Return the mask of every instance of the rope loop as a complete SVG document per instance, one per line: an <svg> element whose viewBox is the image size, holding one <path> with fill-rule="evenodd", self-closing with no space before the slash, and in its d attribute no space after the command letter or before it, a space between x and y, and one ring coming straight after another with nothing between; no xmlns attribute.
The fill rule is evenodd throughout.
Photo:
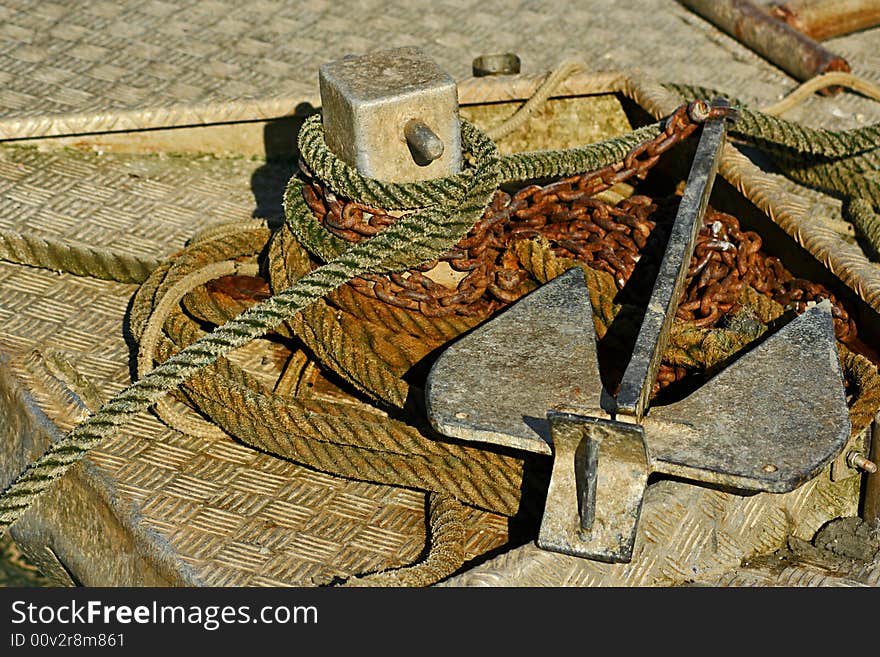
<svg viewBox="0 0 880 657"><path fill-rule="evenodd" d="M285 195L285 214L294 235L308 251L325 262L342 261L361 272L382 273L404 270L432 260L463 238L483 213L500 182L500 155L496 145L485 133L466 121L461 122L462 141L472 163L462 173L443 178L409 183L392 183L364 176L335 156L325 144L321 123L310 117L300 134L300 148L306 167L336 193L359 202L388 209L411 210L370 239L354 245L333 236L319 224L303 198L303 180L295 175L289 183Z"/></svg>

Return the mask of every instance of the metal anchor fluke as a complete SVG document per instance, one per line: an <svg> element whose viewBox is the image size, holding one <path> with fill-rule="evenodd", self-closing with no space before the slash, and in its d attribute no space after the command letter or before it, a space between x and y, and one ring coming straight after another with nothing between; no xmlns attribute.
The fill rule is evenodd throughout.
<svg viewBox="0 0 880 657"><path fill-rule="evenodd" d="M562 408L600 413L601 381L596 353L596 337L591 305L582 270L572 269L524 297L501 314L449 347L433 365L426 387L426 401L429 417L437 430L448 436L509 446L548 455L552 453L547 409Z"/></svg>
<svg viewBox="0 0 880 657"><path fill-rule="evenodd" d="M626 562L632 558L644 492L652 471L748 491L787 492L814 476L843 450L849 436L850 426L829 301L819 303L737 359L688 397L670 405L649 409L649 394L664 351L718 165L726 131L726 104L716 99L711 117L706 121L649 303L616 399L603 390L598 364L592 310L583 272L578 268L569 270L528 295L495 318L452 344L439 356L429 375L425 394L429 418L439 432L462 439L494 443L553 456L553 468L537 543L545 549L611 562ZM771 382L758 392L753 386L755 379Z"/></svg>

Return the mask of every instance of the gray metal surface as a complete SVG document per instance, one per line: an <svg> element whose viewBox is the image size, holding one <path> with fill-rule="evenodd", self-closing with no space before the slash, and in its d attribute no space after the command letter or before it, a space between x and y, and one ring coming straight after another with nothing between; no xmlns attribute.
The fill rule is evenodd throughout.
<svg viewBox="0 0 880 657"><path fill-rule="evenodd" d="M780 492L792 490L830 463L846 444L850 434L850 423L840 362L833 327L830 302L826 300L811 308L724 369L682 401L651 409L645 425L652 465L655 471L747 489Z"/></svg>
<svg viewBox="0 0 880 657"><path fill-rule="evenodd" d="M354 3L319 0L265 0L243 3L232 0L181 0L175 3L134 0L43 3L29 0L0 0L0 140L263 119L292 114L300 103L318 104L316 84L318 66L344 56L392 47L419 46L457 80L471 76L472 59L482 54L514 52L522 59L522 73L542 74L570 56L582 59L595 69L639 69L658 79L713 86L762 103L775 101L798 82L674 0L646 0L636 3L596 0L578 3L542 0L364 0ZM871 101L855 93L831 99L813 98L789 116L831 128L851 127L874 113ZM826 46L846 57L857 74L880 80L880 55L875 45L879 29L830 40Z"/></svg>
<svg viewBox="0 0 880 657"><path fill-rule="evenodd" d="M599 373L595 339L584 334L593 330L591 305L580 269L572 269L557 278L445 350L430 371L425 393L428 415L436 430L465 440L486 441L543 452L546 445L553 443L553 467L538 540L539 547L572 555L617 562L631 559L641 504L650 471L749 490L788 492L819 472L839 454L848 441L851 426L828 300L821 302L758 346L686 399L660 409L645 421L651 389L666 345L718 165L726 131L724 116L705 122L645 314L609 421L597 405L563 417L552 411L584 405L591 388L606 410L609 406ZM540 414L542 406L548 414L551 440ZM526 428L544 440L523 439ZM753 386L756 379L767 383L760 391ZM567 360L575 358L577 365L569 372Z"/></svg>
<svg viewBox="0 0 880 657"><path fill-rule="evenodd" d="M494 53L492 54L486 54L475 58L472 63L472 73L474 77L482 77L492 75L509 75L521 73L521 59L516 53Z"/></svg>
<svg viewBox="0 0 880 657"><path fill-rule="evenodd" d="M685 482L662 479L648 486L642 507L632 560L627 563L613 563L581 558L541 549L534 542L504 552L444 582L439 586L548 587L658 587L683 586L699 583L723 587L723 576L764 555L772 555L793 540L811 541L818 531L834 519L856 515L858 483L853 479L834 483L827 477L817 477L788 494L759 493L747 496L736 495L722 490L691 485ZM838 565L835 575L855 579L876 587L880 582L880 563ZM775 561L776 570L785 564Z"/></svg>
<svg viewBox="0 0 880 657"><path fill-rule="evenodd" d="M622 377L615 405L616 412L630 416L639 422L644 416L680 299L696 241L708 203L726 134L726 119L722 117L705 122L670 234L629 362ZM726 103L717 99L713 103L724 108Z"/></svg>
<svg viewBox="0 0 880 657"><path fill-rule="evenodd" d="M380 51L360 56L348 57L322 65L318 70L325 143L338 157L365 176L395 182L407 182L444 177L457 173L462 166L462 159L457 87L455 80L419 49L408 47Z"/></svg>
<svg viewBox="0 0 880 657"><path fill-rule="evenodd" d="M566 57L577 57L596 69L639 68L657 79L710 85L760 105L777 100L796 85L794 80L673 0L510 3L492 0L413 2L369 0L365 2L188 0L176 3L115 2L37 3L26 0L1 0L0 9L0 140L78 134L65 142L39 141L40 148L62 144L137 149L144 153L187 148L178 129L129 134L121 141L85 139L83 133L216 124L223 135L206 149L212 153L259 155L273 133L260 123L219 124L281 116L318 101L317 66L331 59L391 46L418 45L460 81L471 75L471 57L488 52L517 52L526 74L542 74ZM345 562L364 568L413 557L423 548L423 536L409 531L423 511L420 494L340 481L225 442L197 441L171 432L147 415L86 459L27 520L62 542L58 556L81 575L89 562L103 566L83 581L96 584L132 584L161 569L170 581L192 584L277 585L312 583ZM105 244L135 253L168 254L205 223L263 213L279 200L261 188L268 170L260 161L147 157L133 159L15 151L0 162L3 226ZM737 564L744 556L772 549L791 532L806 538L831 517L856 513L850 484L813 480L790 494L741 498L672 482L649 493L634 562L619 567L548 553L530 546L503 556L458 582L557 585L672 585ZM2 351L13 358L15 386L27 409L63 431L72 421L20 365L30 349L62 348L107 396L129 381L122 321L131 288L5 265L0 268ZM785 116L834 130L861 126L880 119L878 104L855 93L811 98ZM858 75L880 81L879 29L832 40L828 46L846 57ZM814 211L814 228L852 229L840 220L839 202L791 185L795 211ZM503 519L489 518L467 540L474 555L486 552L507 529ZM9 444L3 467L17 468L37 453L42 435L28 434ZM87 522L53 512L66 508ZM329 513L332 536L320 529Z"/></svg>
<svg viewBox="0 0 880 657"><path fill-rule="evenodd" d="M553 468L537 542L542 549L609 562L628 562L631 558L649 472L644 433L642 426L571 414L549 413L554 449Z"/></svg>

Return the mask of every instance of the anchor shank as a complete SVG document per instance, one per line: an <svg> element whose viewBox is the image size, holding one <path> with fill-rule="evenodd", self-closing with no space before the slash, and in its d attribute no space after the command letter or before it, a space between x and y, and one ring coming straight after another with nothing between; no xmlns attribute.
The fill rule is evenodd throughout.
<svg viewBox="0 0 880 657"><path fill-rule="evenodd" d="M669 239L630 360L622 378L616 401L617 414L633 416L636 422L640 421L646 412L650 392L665 350L699 230L708 202L718 165L726 131L725 118L709 119L703 126L701 135ZM723 101L715 99L714 105L721 105Z"/></svg>

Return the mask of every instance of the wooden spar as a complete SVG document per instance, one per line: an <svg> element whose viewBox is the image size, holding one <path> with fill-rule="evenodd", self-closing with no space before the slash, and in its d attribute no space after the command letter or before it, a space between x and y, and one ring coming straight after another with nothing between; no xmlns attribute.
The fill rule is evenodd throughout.
<svg viewBox="0 0 880 657"><path fill-rule="evenodd" d="M773 4L768 8L771 15L785 22L812 39L820 41L874 27L880 26L880 0L788 0Z"/></svg>

